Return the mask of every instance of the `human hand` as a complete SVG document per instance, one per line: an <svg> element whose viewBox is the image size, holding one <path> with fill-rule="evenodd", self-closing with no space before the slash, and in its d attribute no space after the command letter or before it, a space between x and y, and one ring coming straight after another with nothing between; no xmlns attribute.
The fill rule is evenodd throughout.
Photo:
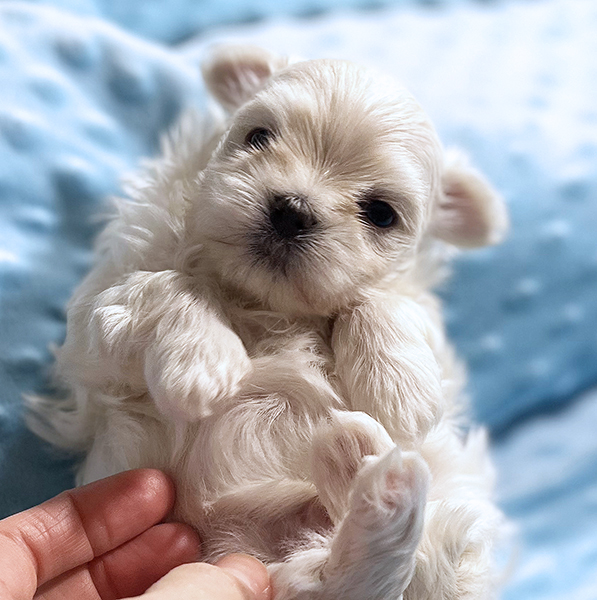
<svg viewBox="0 0 597 600"><path fill-rule="evenodd" d="M190 600L269 600L271 596L268 572L264 565L257 560L247 555L236 554L227 556L214 565L203 563L186 564L176 568L147 590L145 594L127 600Z"/></svg>
<svg viewBox="0 0 597 600"><path fill-rule="evenodd" d="M123 473L62 494L38 506L0 521L0 600L55 600L69 598L80 600L111 600L140 594L174 567L199 559L199 537L190 527L176 523L160 523L173 506L174 488L172 483L160 470L140 469Z"/></svg>

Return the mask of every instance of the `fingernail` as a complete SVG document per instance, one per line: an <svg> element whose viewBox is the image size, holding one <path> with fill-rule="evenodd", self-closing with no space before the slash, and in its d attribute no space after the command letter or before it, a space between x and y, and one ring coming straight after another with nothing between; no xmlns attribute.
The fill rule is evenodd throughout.
<svg viewBox="0 0 597 600"><path fill-rule="evenodd" d="M269 575L264 564L253 557L243 554L232 554L221 559L216 565L226 571L233 576L245 586L251 594L251 598L255 600L269 600L270 596Z"/></svg>

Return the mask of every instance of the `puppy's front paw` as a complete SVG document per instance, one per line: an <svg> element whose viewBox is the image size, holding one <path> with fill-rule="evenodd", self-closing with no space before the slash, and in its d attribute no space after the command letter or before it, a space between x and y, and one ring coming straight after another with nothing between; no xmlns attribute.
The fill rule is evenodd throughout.
<svg viewBox="0 0 597 600"><path fill-rule="evenodd" d="M375 456L383 454L394 445L391 438L382 426L370 416L362 412L350 411L333 411L330 420L320 425L315 432L311 453L311 473L313 481L317 487L320 498L334 522L338 522L346 513L348 506L349 493L356 475L365 456Z"/></svg>
<svg viewBox="0 0 597 600"><path fill-rule="evenodd" d="M239 338L231 331L222 328L217 339L205 341L200 345L194 344L185 344L185 340L177 339L167 344L162 343L146 352L145 375L149 391L159 411L166 416L178 421L191 422L207 416L212 413L214 406L220 399L237 394L240 388L241 380L252 370L251 362Z"/></svg>

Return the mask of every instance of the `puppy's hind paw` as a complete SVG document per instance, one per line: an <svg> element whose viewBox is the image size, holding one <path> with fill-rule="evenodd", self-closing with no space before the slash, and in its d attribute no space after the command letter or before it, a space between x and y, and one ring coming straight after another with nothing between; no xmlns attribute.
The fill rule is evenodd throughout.
<svg viewBox="0 0 597 600"><path fill-rule="evenodd" d="M429 470L423 459L417 454L413 452L402 453L398 447L394 447L382 457L367 457L355 483L351 498L351 510L352 518L363 527L374 527L382 525L384 521L391 522L394 529L399 529L401 521L406 521L413 512L421 512L426 500L429 477Z"/></svg>
<svg viewBox="0 0 597 600"><path fill-rule="evenodd" d="M349 600L366 597L372 600L386 600L392 598L399 598L410 581L414 570L415 554L422 534L424 513L429 479L429 471L423 459L416 453L402 453L395 447L381 457L369 457L359 472L351 494L349 511L342 523L333 541L329 560L324 573L331 597L341 597L345 600Z"/></svg>

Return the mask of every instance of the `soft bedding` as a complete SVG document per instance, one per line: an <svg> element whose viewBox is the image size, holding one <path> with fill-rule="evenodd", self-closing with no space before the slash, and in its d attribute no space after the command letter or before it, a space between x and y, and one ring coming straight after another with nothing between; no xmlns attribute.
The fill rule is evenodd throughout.
<svg viewBox="0 0 597 600"><path fill-rule="evenodd" d="M503 507L520 522L520 557L504 599L565 598L597 599L597 451L593 432L597 418L597 394L573 398L597 381L597 41L597 5L583 0L559 0L425 3L397 2L376 6L355 0L349 5L330 0L295 0L288 5L274 2L170 2L58 0L52 3L0 1L0 384L0 516L25 508L71 485L72 461L44 448L23 426L20 397L24 392L43 392L47 386L52 344L59 343L64 333L64 307L74 286L88 267L92 240L106 206L105 197L120 190L119 175L134 168L140 157L156 153L160 136L185 108L204 109L206 100L197 65L208 44L230 40L250 41L292 55L344 57L370 63L403 79L431 115L446 143L462 146L505 195L512 214L513 232L504 246L461 255L456 262L453 279L443 288L451 334L469 365L472 404L477 417L493 430ZM199 31L200 35L182 45L170 44ZM237 24L272 14L276 19Z"/></svg>
<svg viewBox="0 0 597 600"><path fill-rule="evenodd" d="M592 389L573 401L565 408L554 413L540 415L514 428L494 445L494 456L498 469L498 499L508 515L514 519L518 530L513 537L510 560L504 567L504 574L509 576L501 600L593 600L597 599L597 437L594 432L597 421L597 389Z"/></svg>

